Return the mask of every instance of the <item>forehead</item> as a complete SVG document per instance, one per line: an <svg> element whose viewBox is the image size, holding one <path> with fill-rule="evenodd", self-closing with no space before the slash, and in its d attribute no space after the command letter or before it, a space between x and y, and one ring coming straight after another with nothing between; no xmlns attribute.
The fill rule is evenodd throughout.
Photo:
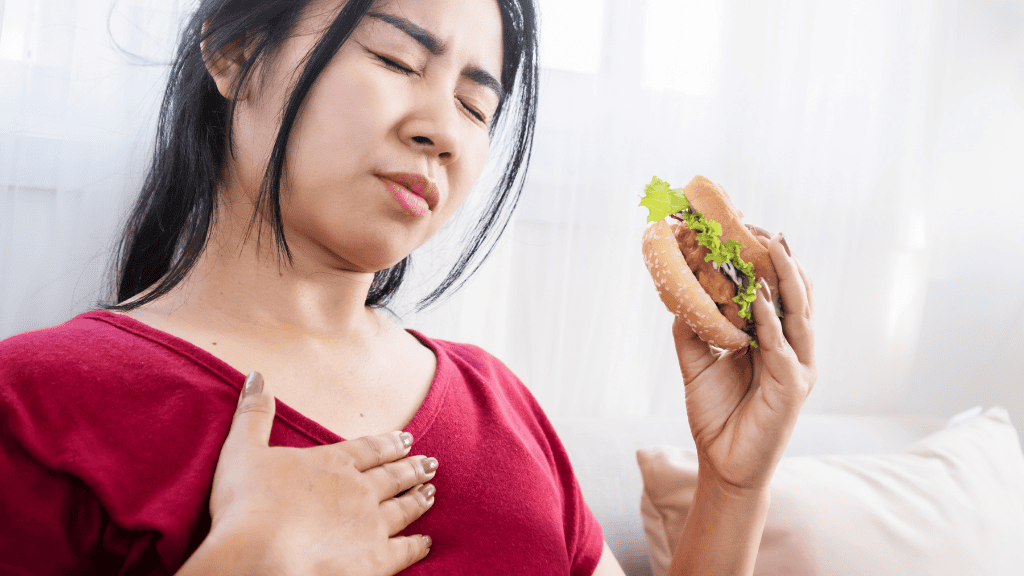
<svg viewBox="0 0 1024 576"><path fill-rule="evenodd" d="M369 11L399 16L426 30L441 40L451 51L491 71L501 73L503 50L501 16L497 0L377 0ZM312 0L309 7L307 24L323 32L346 3L342 0ZM364 17L359 28L375 27L402 34L379 20Z"/></svg>
<svg viewBox="0 0 1024 576"><path fill-rule="evenodd" d="M375 11L390 13L403 17L424 28L440 38L445 45L475 57L480 65L493 66L500 70L502 59L502 36L501 19L497 0L387 0L374 7Z"/></svg>

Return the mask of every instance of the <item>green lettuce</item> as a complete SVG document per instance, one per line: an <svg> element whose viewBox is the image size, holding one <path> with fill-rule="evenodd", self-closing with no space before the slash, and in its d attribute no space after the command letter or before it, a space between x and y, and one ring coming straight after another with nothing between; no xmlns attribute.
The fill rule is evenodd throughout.
<svg viewBox="0 0 1024 576"><path fill-rule="evenodd" d="M645 188L645 192L639 204L649 209L648 222L658 221L672 215L682 218L690 229L695 231L697 242L709 250L709 254L705 256L705 261L714 261L719 267L730 262L739 272L749 278L745 289L739 290L733 301L740 306L739 317L746 319L751 319L750 305L756 300L759 284L754 278L752 263L745 262L740 256L742 246L737 240L721 243L722 227L718 222L704 216L700 211L694 210L690 212L691 205L681 188L673 189L664 181L655 176Z"/></svg>
<svg viewBox="0 0 1024 576"><path fill-rule="evenodd" d="M647 207L649 211L648 222L660 221L669 216L690 208L690 203L680 188L671 190L668 183L654 176L650 184L646 185L644 197L640 200L640 206Z"/></svg>

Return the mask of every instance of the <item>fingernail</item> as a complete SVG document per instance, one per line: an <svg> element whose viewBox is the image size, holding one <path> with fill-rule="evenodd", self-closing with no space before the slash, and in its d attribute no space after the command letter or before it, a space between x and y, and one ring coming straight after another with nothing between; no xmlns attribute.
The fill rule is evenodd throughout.
<svg viewBox="0 0 1024 576"><path fill-rule="evenodd" d="M421 461L422 468L425 473L429 474L433 472L438 468L438 462L435 458L431 457L425 459Z"/></svg>
<svg viewBox="0 0 1024 576"><path fill-rule="evenodd" d="M764 237L770 239L772 235L765 229L755 226L749 226L754 231L756 235L759 235Z"/></svg>
<svg viewBox="0 0 1024 576"><path fill-rule="evenodd" d="M432 540L430 536L424 535L422 537L424 541L425 545L428 549L432 546Z"/></svg>
<svg viewBox="0 0 1024 576"><path fill-rule="evenodd" d="M262 393L264 382L262 375L259 372L253 371L247 377L244 383L241 397L245 398Z"/></svg>
<svg viewBox="0 0 1024 576"><path fill-rule="evenodd" d="M770 304L772 303L772 297L771 290L768 284L763 277L758 279L759 283L761 287L759 291L766 301Z"/></svg>
<svg viewBox="0 0 1024 576"><path fill-rule="evenodd" d="M425 498L429 499L435 495L436 489L432 484L423 484L419 489Z"/></svg>
<svg viewBox="0 0 1024 576"><path fill-rule="evenodd" d="M410 448L412 444L413 438L411 434L407 432L402 432L399 436L405 448Z"/></svg>
<svg viewBox="0 0 1024 576"><path fill-rule="evenodd" d="M780 238L780 243L782 244L786 251L788 256L792 257L791 251L784 235L781 231L779 234Z"/></svg>

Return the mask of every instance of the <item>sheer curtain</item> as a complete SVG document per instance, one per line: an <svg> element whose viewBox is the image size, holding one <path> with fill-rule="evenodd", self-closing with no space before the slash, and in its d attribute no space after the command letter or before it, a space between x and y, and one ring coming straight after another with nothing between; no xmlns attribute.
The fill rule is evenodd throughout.
<svg viewBox="0 0 1024 576"><path fill-rule="evenodd" d="M0 327L0 337L62 322L77 312L90 308L99 296L115 234L137 190L151 145L166 69L158 64L169 61L179 20L186 3L172 0L5 0L0 38Z"/></svg>
<svg viewBox="0 0 1024 576"><path fill-rule="evenodd" d="M679 187L700 173L724 185L749 221L785 235L816 283L820 379L806 409L825 412L912 412L942 416L974 404L1003 404L1020 420L1024 415L1024 356L1016 352L1023 310L1024 205L1024 8L1019 3L975 0L764 1L708 0L540 0L543 19L541 105L530 175L516 216L489 259L463 290L438 307L417 313L412 307L452 261L462 227L476 212L472 201L438 238L415 254L414 276L395 310L407 324L432 336L476 343L506 361L552 414L636 417L683 412L683 393L669 330L671 319L658 300L638 252L646 213L636 205L643 187L655 174ZM165 69L144 61L167 61L185 1L6 0L0 51L0 151L0 337L60 322L98 299L114 232L140 182Z"/></svg>

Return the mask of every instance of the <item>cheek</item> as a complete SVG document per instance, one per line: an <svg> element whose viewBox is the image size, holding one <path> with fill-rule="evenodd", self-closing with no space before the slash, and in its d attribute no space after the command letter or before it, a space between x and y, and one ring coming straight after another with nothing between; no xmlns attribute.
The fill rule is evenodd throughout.
<svg viewBox="0 0 1024 576"><path fill-rule="evenodd" d="M468 181L468 186L472 187L480 177L487 162L489 153L490 141L485 132L474 128L474 133L465 139L466 144L463 150L463 154L459 169L459 178Z"/></svg>
<svg viewBox="0 0 1024 576"><path fill-rule="evenodd" d="M406 94L380 79L379 70L369 68L356 57L352 57L343 49L334 62L321 75L308 96L299 117L289 145L295 155L295 165L308 172L302 176L337 180L343 173L354 175L353 170L368 173L376 168L390 133L403 107L408 105L402 100Z"/></svg>
<svg viewBox="0 0 1024 576"><path fill-rule="evenodd" d="M466 169L470 189L474 186L480 178L487 163L489 153L490 141L485 132L475 138L474 145L467 150L468 154Z"/></svg>
<svg viewBox="0 0 1024 576"><path fill-rule="evenodd" d="M386 112L386 104L374 89L364 84L352 83L346 86L337 86L327 82L318 85L314 93L310 94L305 107L293 132L291 146L296 153L296 161L307 170L330 172L340 162L347 164L346 160L359 161L371 148L379 134L380 125Z"/></svg>
<svg viewBox="0 0 1024 576"><path fill-rule="evenodd" d="M242 187L247 190L254 190L263 176L271 156L278 129L277 116L269 112L271 105L268 98L254 104L244 101L236 107L232 131L232 154L227 157L232 167L232 173L241 179Z"/></svg>
<svg viewBox="0 0 1024 576"><path fill-rule="evenodd" d="M451 202L446 208L443 221L447 221L466 200L480 179L488 158L489 146L489 140L484 132L482 137L474 135L466 138L467 145L464 149L456 170L449 173L449 183L452 194ZM490 190L479 189L474 194L489 194ZM496 179L488 178L488 183Z"/></svg>

